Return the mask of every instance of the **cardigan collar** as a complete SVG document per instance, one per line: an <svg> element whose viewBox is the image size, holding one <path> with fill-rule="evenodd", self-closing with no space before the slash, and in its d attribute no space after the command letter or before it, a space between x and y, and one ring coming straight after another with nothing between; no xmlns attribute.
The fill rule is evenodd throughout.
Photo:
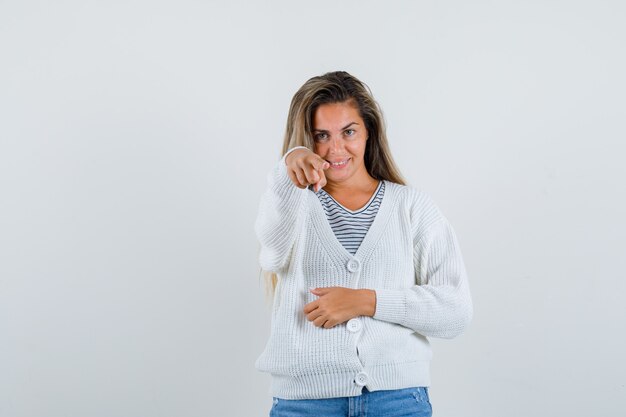
<svg viewBox="0 0 626 417"><path fill-rule="evenodd" d="M393 182L383 180L385 183L385 191L377 213L372 223L359 247L354 255L347 251L336 237L332 229L321 204L317 196L312 192L309 196L309 204L313 206L310 211L313 227L323 244L323 246L334 261L338 261L342 264L350 260L355 258L361 262L368 259L385 229L390 216L397 201L397 193L398 189Z"/></svg>

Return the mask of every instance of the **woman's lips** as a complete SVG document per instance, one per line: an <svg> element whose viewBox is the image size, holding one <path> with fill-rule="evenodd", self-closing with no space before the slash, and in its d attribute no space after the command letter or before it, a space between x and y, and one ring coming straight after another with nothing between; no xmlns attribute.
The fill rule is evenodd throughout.
<svg viewBox="0 0 626 417"><path fill-rule="evenodd" d="M351 158L347 158L347 159L340 161L338 161L335 163L328 161L330 165L330 168L337 169L341 169L346 167L347 165L347 164Z"/></svg>

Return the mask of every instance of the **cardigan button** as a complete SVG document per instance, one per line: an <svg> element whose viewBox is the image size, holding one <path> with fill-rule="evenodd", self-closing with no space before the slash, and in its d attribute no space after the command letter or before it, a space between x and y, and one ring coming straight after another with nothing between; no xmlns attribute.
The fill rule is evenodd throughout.
<svg viewBox="0 0 626 417"><path fill-rule="evenodd" d="M359 268L360 263L359 262L357 259L350 259L347 264L347 268L350 272L354 272L358 270Z"/></svg>
<svg viewBox="0 0 626 417"><path fill-rule="evenodd" d="M367 384L368 380L368 375L364 372L359 372L356 376L354 381L357 385L361 386L365 386Z"/></svg>
<svg viewBox="0 0 626 417"><path fill-rule="evenodd" d="M361 320L357 318L352 318L354 319L350 319L347 323L347 329L351 332L357 332L362 329L362 325Z"/></svg>

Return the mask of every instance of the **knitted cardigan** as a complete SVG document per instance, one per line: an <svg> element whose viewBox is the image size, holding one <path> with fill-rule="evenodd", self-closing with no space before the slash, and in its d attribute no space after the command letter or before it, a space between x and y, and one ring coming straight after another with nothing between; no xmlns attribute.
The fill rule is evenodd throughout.
<svg viewBox="0 0 626 417"><path fill-rule="evenodd" d="M429 365L432 354L428 337L452 338L462 333L471 321L473 310L466 272L456 235L449 223L428 195L411 187L385 181L386 190L375 219L356 253L352 255L337 241L315 192L294 186L287 173L285 154L268 175L268 187L261 200L254 229L261 245L259 259L262 269L277 273L278 279L273 305L270 337L264 350L255 363L256 369L272 374L271 396L287 399L313 399L358 396L365 385L370 391L397 389L430 385ZM376 293L376 309L373 317L359 316L329 329L317 327L307 320L303 310L305 305L318 298L308 288L333 286L374 289Z"/></svg>

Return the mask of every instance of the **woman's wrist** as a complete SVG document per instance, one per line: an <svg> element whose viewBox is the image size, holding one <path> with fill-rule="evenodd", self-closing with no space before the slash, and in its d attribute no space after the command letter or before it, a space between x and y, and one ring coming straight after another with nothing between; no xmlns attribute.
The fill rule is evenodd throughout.
<svg viewBox="0 0 626 417"><path fill-rule="evenodd" d="M362 289L358 291L360 291L363 302L359 305L363 305L363 310L361 315L370 317L374 316L376 309L376 294L375 290L367 289Z"/></svg>

